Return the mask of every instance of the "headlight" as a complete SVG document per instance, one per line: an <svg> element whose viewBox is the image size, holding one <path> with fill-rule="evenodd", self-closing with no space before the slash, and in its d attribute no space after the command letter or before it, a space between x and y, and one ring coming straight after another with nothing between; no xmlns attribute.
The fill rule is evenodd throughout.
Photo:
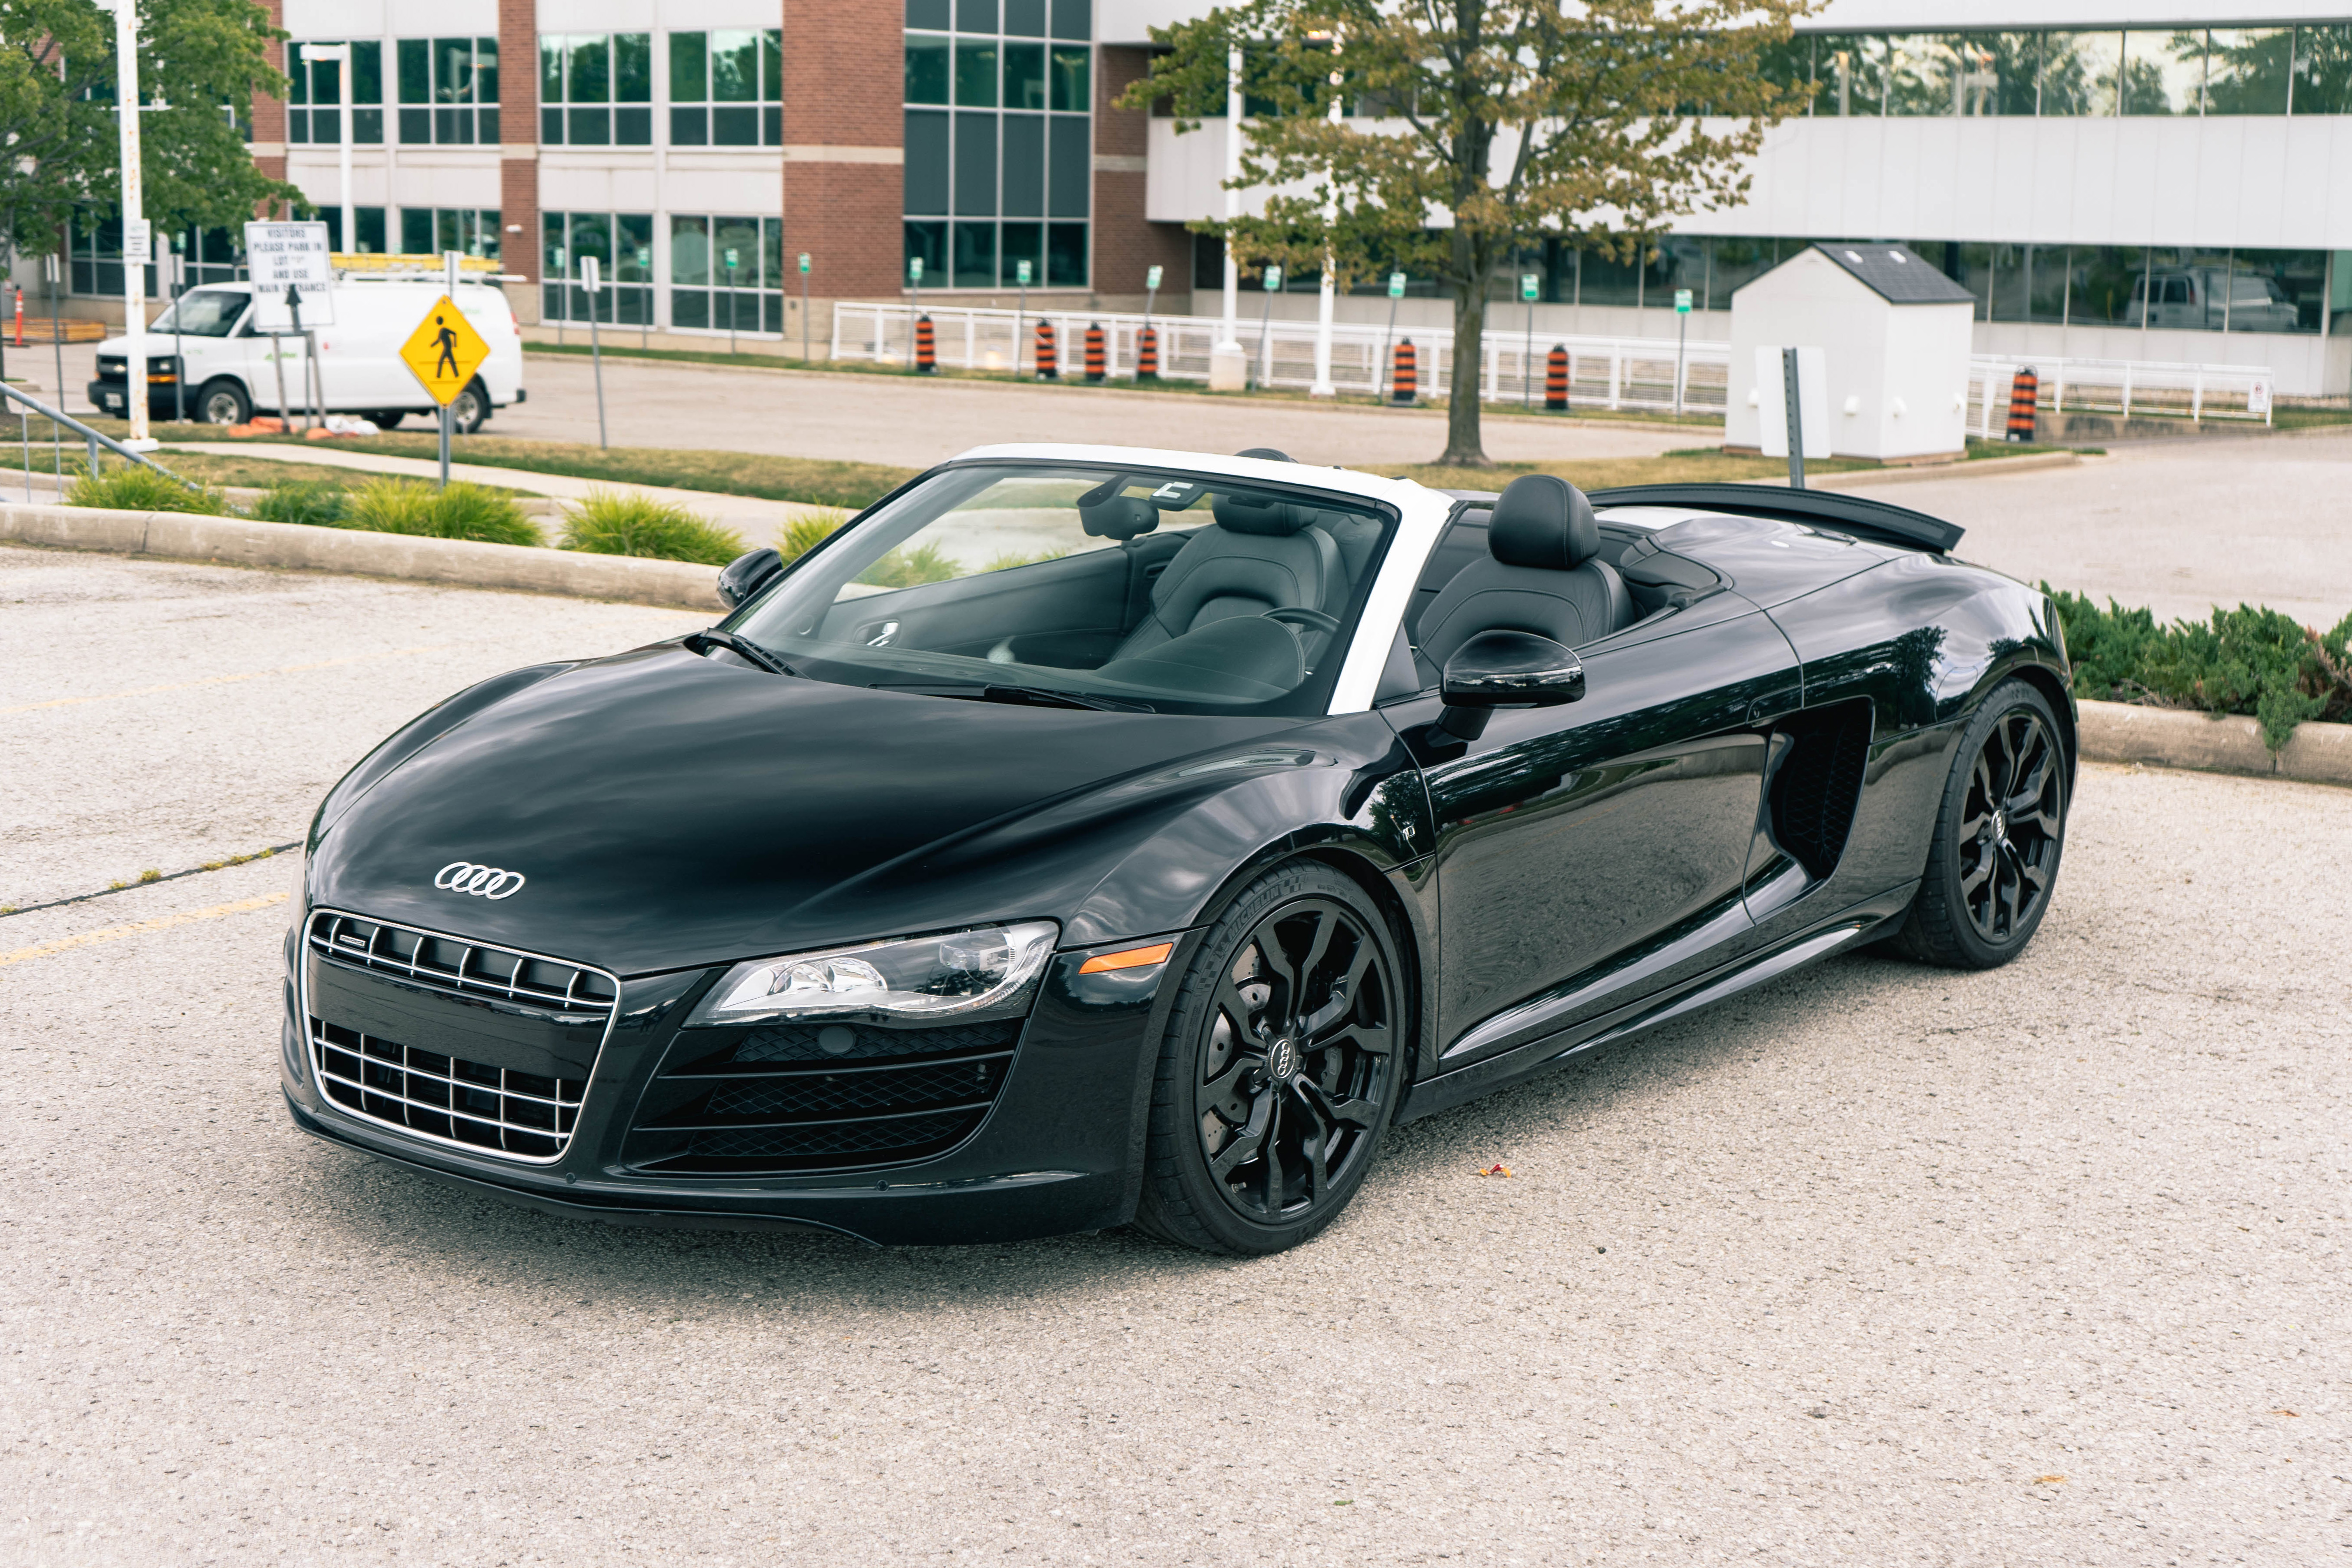
<svg viewBox="0 0 2352 1568"><path fill-rule="evenodd" d="M1058 936L1058 926L1052 921L1034 921L747 962L731 967L687 1020L687 1026L747 1024L778 1018L856 1016L908 1022L1016 1011L1026 1005Z"/></svg>

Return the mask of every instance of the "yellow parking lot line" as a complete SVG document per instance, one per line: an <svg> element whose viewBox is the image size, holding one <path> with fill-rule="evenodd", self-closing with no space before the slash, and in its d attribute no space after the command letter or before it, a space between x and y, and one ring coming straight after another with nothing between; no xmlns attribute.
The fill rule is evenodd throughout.
<svg viewBox="0 0 2352 1568"><path fill-rule="evenodd" d="M0 969L75 949L204 921L222 918L283 903L289 898L289 892L280 892L51 940L0 954Z"/></svg>
<svg viewBox="0 0 2352 1568"><path fill-rule="evenodd" d="M236 674L203 678L194 680L88 696L62 698L0 709L0 716L92 702L180 691L210 686L236 683L278 675L306 672L380 659L445 651L455 645L445 644L404 648Z"/></svg>

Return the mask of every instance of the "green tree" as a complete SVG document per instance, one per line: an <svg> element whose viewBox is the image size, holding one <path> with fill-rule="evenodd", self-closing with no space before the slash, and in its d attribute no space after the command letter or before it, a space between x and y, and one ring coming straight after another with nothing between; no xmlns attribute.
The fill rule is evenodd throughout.
<svg viewBox="0 0 2352 1568"><path fill-rule="evenodd" d="M268 45L288 36L271 26L266 10L249 0L143 0L139 31L143 210L159 236L194 226L235 226L268 204L306 206L296 186L264 175L252 162L241 129L256 96L283 97L287 79L268 62ZM114 216L120 208L119 133L116 121L113 17L85 0L0 0L0 241L18 254L53 251L77 213L86 221Z"/></svg>
<svg viewBox="0 0 2352 1568"><path fill-rule="evenodd" d="M1166 49L1121 100L1131 109L1166 99L1185 130L1225 110L1230 47L1243 41L1248 110L1240 184L1266 191L1262 216L1194 224L1198 231L1228 236L1241 257L1320 273L1328 260L1340 285L1392 265L1435 279L1453 296L1455 386L1474 389L1490 289L1525 247L1556 236L1622 261L1647 255L1672 216L1735 202L1748 188L1747 163L1775 120L1802 110L1810 87L1775 85L1760 74L1770 53L1815 0L1247 0L1152 34ZM1475 389L1450 397L1447 465L1486 466Z"/></svg>

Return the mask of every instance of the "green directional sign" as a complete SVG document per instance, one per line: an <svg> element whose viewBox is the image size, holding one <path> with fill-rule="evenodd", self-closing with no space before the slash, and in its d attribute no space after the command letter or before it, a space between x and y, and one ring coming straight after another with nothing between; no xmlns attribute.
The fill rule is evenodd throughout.
<svg viewBox="0 0 2352 1568"><path fill-rule="evenodd" d="M1147 290L1156 291L1160 285L1162 277L1162 267L1155 265L1150 268L1147 274Z"/></svg>
<svg viewBox="0 0 2352 1568"><path fill-rule="evenodd" d="M909 279L919 285L924 277L924 262L920 257L909 258L908 266Z"/></svg>
<svg viewBox="0 0 2352 1568"><path fill-rule="evenodd" d="M1388 295L1392 300L1401 299L1405 292L1407 279L1405 274L1402 271L1390 273L1388 280Z"/></svg>
<svg viewBox="0 0 2352 1568"><path fill-rule="evenodd" d="M1283 270L1279 266L1270 265L1264 269L1264 289L1269 292L1280 289L1283 277Z"/></svg>
<svg viewBox="0 0 2352 1568"><path fill-rule="evenodd" d="M800 273L805 275L810 273L812 269L812 258L810 253L803 252L798 254L798 269Z"/></svg>
<svg viewBox="0 0 2352 1568"><path fill-rule="evenodd" d="M1521 297L1524 301L1534 302L1539 298L1540 281L1538 274L1529 273L1521 276Z"/></svg>
<svg viewBox="0 0 2352 1568"><path fill-rule="evenodd" d="M1031 284L1033 279L1033 268L1031 260L1024 259L1017 262L1017 281L1019 285L1025 288Z"/></svg>
<svg viewBox="0 0 2352 1568"><path fill-rule="evenodd" d="M1675 310L1679 313L1688 313L1693 308L1693 290L1686 289L1675 290Z"/></svg>

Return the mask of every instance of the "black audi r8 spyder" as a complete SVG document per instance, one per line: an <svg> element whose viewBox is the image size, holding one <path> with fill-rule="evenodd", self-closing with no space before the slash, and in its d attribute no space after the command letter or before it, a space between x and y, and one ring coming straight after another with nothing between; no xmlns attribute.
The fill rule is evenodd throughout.
<svg viewBox="0 0 2352 1568"><path fill-rule="evenodd" d="M621 654L520 668L450 697L394 734L332 788L308 833L299 912L288 935L282 1083L295 1121L322 1139L552 1211L635 1223L815 1228L881 1243L989 1241L1121 1225L1228 1255L1273 1252L1312 1236L1349 1202L1392 1123L1441 1111L1838 952L1875 941L1948 966L1999 965L2030 941L2051 900L2074 773L2074 715L2059 621L2042 595L1952 557L1957 528L1857 497L1728 484L1581 492L1547 475L1471 494L1286 460L1114 447L1029 446L980 448L911 480L793 563L759 550L721 574L731 612L711 628Z"/></svg>

